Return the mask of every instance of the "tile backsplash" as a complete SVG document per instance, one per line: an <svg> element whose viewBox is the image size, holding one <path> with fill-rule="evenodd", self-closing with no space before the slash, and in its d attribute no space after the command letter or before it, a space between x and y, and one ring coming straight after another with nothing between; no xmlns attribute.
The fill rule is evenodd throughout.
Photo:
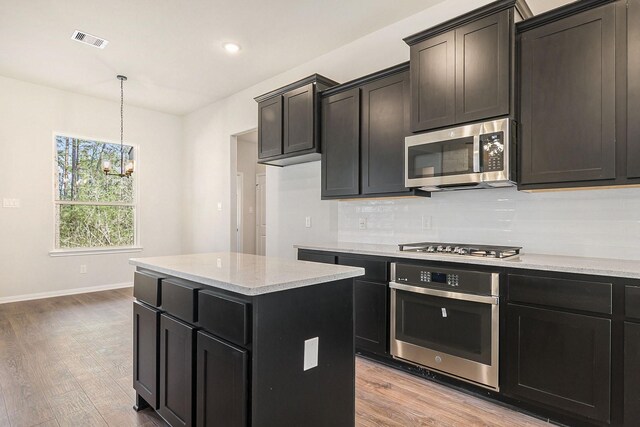
<svg viewBox="0 0 640 427"><path fill-rule="evenodd" d="M397 244L401 243L426 241L459 242L523 246L523 252L549 254L640 260L640 188L533 193L518 192L515 188L499 189L471 190L437 193L428 198L387 199L338 202L338 240L348 242Z"/></svg>

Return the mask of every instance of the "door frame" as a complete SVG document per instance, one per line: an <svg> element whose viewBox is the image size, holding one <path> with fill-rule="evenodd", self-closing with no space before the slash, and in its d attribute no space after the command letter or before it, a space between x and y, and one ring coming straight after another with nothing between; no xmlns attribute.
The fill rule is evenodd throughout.
<svg viewBox="0 0 640 427"><path fill-rule="evenodd" d="M244 235L243 224L244 220L243 215L244 214L243 209L244 200L243 199L244 194L243 190L244 180L244 172L236 172L236 249L238 253L243 253L243 241Z"/></svg>
<svg viewBox="0 0 640 427"><path fill-rule="evenodd" d="M265 236L266 238L266 194L264 195L265 201L264 207L259 203L258 194L257 195L260 177L264 176L265 188L266 186L266 172L262 173L257 173L255 176L256 208L255 211L256 215L255 216L256 219L255 224L256 229L255 236L255 253L259 255L259 248L261 237L259 232L260 228L260 219L262 215L262 209L265 209ZM266 255L266 244L265 242L264 255Z"/></svg>

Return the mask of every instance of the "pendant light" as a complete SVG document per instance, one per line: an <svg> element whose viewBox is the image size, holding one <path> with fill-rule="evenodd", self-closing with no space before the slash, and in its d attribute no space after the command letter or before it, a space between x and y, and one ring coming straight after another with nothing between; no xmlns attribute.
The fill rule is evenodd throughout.
<svg viewBox="0 0 640 427"><path fill-rule="evenodd" d="M102 166L103 171L106 175L110 175L129 178L134 171L134 161L130 159L125 166L124 162L123 127L124 118L123 114L124 102L123 104L124 96L123 84L127 79L127 77L123 75L118 75L116 79L120 80L121 94L121 112L120 119L121 117L120 140L120 173L112 172L112 166L110 161L108 160L103 161Z"/></svg>

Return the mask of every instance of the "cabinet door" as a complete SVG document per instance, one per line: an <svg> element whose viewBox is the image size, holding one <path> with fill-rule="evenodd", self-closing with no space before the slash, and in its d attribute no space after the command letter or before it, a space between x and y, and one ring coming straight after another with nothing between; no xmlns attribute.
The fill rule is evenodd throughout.
<svg viewBox="0 0 640 427"><path fill-rule="evenodd" d="M416 132L450 125L455 122L455 32L451 31L413 45L410 49L411 95L411 131Z"/></svg>
<svg viewBox="0 0 640 427"><path fill-rule="evenodd" d="M605 422L610 419L611 321L607 319L556 311L509 304L507 318L507 359L505 364L507 371L506 383L504 389L506 394L531 403L536 403L578 416Z"/></svg>
<svg viewBox="0 0 640 427"><path fill-rule="evenodd" d="M461 123L509 114L510 108L510 71L511 67L510 52L509 9L463 26L455 30L456 54L456 122Z"/></svg>
<svg viewBox="0 0 640 427"><path fill-rule="evenodd" d="M624 348L624 398L625 426L630 426L637 425L640 419L640 324L625 322L624 341L625 341Z"/></svg>
<svg viewBox="0 0 640 427"><path fill-rule="evenodd" d="M314 124L315 84L309 84L305 86L288 92L283 95L284 109L284 122L283 135L284 153L290 153L313 148L315 139Z"/></svg>
<svg viewBox="0 0 640 427"><path fill-rule="evenodd" d="M627 124L628 128L627 137L627 176L631 178L640 178L640 55L637 53L640 52L640 0L628 0L627 19L628 19L627 28L628 33L627 40L627 62L628 60L627 73L628 94L627 103Z"/></svg>
<svg viewBox="0 0 640 427"><path fill-rule="evenodd" d="M159 335L160 313L159 311L138 302L133 302L133 387L139 396L143 398L154 409L158 409L158 386L159 366L158 362L159 352L158 339Z"/></svg>
<svg viewBox="0 0 640 427"><path fill-rule="evenodd" d="M527 184L571 182L589 180L615 179L615 3L606 5L580 13L523 33L521 39L521 184Z"/></svg>
<svg viewBox="0 0 640 427"><path fill-rule="evenodd" d="M282 97L278 96L271 99L266 100L258 104L258 157L261 159L283 154L282 137Z"/></svg>
<svg viewBox="0 0 640 427"><path fill-rule="evenodd" d="M359 87L351 90L326 97L322 102L322 196L333 197L359 195L359 184L360 166L359 162L360 122L360 98Z"/></svg>
<svg viewBox="0 0 640 427"><path fill-rule="evenodd" d="M362 167L361 182L362 194L368 194L408 191L404 184L404 139L409 133L409 71L378 80L362 87L362 108L361 163Z"/></svg>
<svg viewBox="0 0 640 427"><path fill-rule="evenodd" d="M194 352L194 327L162 313L160 323L160 403L158 411L162 417L174 427L188 427L193 425L193 413L194 407L193 403L194 391L193 366Z"/></svg>
<svg viewBox="0 0 640 427"><path fill-rule="evenodd" d="M358 280L354 280L354 287L355 338L355 343L356 349L372 351L379 354L383 354L387 353L387 321L388 315L387 284Z"/></svg>
<svg viewBox="0 0 640 427"><path fill-rule="evenodd" d="M201 332L197 332L197 427L204 427L246 427L248 418L248 355L247 351L231 345L211 335Z"/></svg>

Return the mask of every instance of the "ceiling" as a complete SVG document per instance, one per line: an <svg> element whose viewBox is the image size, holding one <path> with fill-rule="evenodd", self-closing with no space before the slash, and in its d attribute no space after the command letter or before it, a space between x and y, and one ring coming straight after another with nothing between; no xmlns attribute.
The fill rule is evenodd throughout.
<svg viewBox="0 0 640 427"><path fill-rule="evenodd" d="M126 103L178 115L185 114L294 67L376 30L423 10L444 0L315 0L242 0L238 1L206 0L64 0L0 0L0 75L112 100L119 99L119 83L114 76L124 74L130 78L125 84ZM102 50L72 41L70 37L76 29L107 39L110 44ZM530 5L535 13L568 1L563 0L529 0ZM243 48L237 55L229 55L221 47L226 40L239 43Z"/></svg>

